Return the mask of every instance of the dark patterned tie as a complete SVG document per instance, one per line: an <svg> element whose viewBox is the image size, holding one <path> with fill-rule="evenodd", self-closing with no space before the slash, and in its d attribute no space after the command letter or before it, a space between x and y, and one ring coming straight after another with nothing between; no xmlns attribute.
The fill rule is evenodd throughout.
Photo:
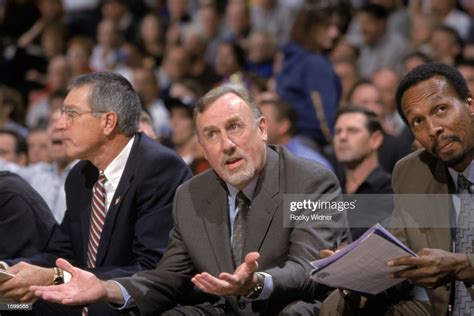
<svg viewBox="0 0 474 316"><path fill-rule="evenodd" d="M234 220L233 228L232 241L232 250L235 266L237 267L241 264L242 260L242 255L245 239L246 225L250 202L241 190L236 197L236 207L238 211Z"/></svg>
<svg viewBox="0 0 474 316"><path fill-rule="evenodd" d="M101 173L98 178L93 188L93 193L91 207L91 211L89 233L89 237L87 257L87 265L90 269L95 267L97 252L101 235L105 221L106 216L105 197L105 189L104 185L106 180L105 174Z"/></svg>
<svg viewBox="0 0 474 316"><path fill-rule="evenodd" d="M456 232L456 236L455 245L457 253L465 253L469 254L473 252L474 230L474 200L468 189L470 184L468 180L463 175L459 174L458 177L458 187L461 198L460 210ZM458 316L471 315L471 312L474 312L474 303L463 282L457 281L455 283L455 298L453 315Z"/></svg>

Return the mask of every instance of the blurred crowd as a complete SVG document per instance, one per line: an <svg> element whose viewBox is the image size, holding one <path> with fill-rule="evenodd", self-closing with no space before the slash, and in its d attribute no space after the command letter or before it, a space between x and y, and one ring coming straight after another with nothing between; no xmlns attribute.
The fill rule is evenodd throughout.
<svg viewBox="0 0 474 316"><path fill-rule="evenodd" d="M270 143L284 145L300 156L318 161L338 174L343 183L344 174L352 165L340 161L334 146L337 111L349 105L357 105L375 113L383 129L384 138L378 152L378 161L389 175L397 161L418 146L396 110L395 91L401 77L419 64L434 61L456 66L473 90L474 85L474 1L467 0L228 0L4 0L0 2L0 148L0 157L18 167L19 172L38 183L35 188L56 192L73 162L61 148L62 138L54 127L70 79L79 74L96 71L111 71L121 74L130 81L140 97L142 105L141 130L159 142L175 149L196 174L209 168L193 129L192 115L195 102L209 89L228 82L244 85L256 99L268 121ZM56 175L59 181L54 189L46 188L44 180L38 174Z"/></svg>

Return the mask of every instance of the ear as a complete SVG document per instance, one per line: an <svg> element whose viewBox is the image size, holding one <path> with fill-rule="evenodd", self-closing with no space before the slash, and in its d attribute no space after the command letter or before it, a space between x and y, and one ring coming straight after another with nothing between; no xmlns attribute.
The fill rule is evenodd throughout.
<svg viewBox="0 0 474 316"><path fill-rule="evenodd" d="M259 118L258 127L263 141L264 140L266 143L268 139L267 126L266 118L263 116L262 116Z"/></svg>
<svg viewBox="0 0 474 316"><path fill-rule="evenodd" d="M466 103L471 114L472 115L474 115L474 103L471 96L469 95L466 99Z"/></svg>
<svg viewBox="0 0 474 316"><path fill-rule="evenodd" d="M115 130L118 125L118 116L116 112L108 112L103 114L101 123L105 135L108 136Z"/></svg>
<svg viewBox="0 0 474 316"><path fill-rule="evenodd" d="M383 141L384 137L383 133L380 131L375 131L370 137L370 142L369 140L370 147L373 151L377 151L380 147Z"/></svg>

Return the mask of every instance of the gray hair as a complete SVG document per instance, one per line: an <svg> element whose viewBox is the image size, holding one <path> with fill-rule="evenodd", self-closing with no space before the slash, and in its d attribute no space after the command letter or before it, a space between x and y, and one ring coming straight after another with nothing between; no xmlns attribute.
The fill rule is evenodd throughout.
<svg viewBox="0 0 474 316"><path fill-rule="evenodd" d="M231 93L236 95L242 99L249 107L253 114L256 123L262 116L262 113L260 109L257 105L255 100L249 93L247 89L241 85L233 84L225 84L211 90L198 100L193 112L193 125L196 130L196 119L198 114L203 112L218 99L222 96Z"/></svg>
<svg viewBox="0 0 474 316"><path fill-rule="evenodd" d="M68 91L77 88L89 85L91 86L91 92L89 98L89 103L92 111L103 112L113 112L117 113L118 119L118 128L119 132L130 137L138 131L141 108L141 104L138 96L129 81L119 74L108 72L95 72L81 75L74 78L69 84Z"/></svg>

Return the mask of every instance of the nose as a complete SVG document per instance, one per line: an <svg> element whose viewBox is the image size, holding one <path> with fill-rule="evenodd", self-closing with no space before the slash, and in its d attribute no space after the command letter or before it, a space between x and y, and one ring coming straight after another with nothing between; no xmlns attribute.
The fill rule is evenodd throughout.
<svg viewBox="0 0 474 316"><path fill-rule="evenodd" d="M63 130L67 128L68 124L66 117L64 114L60 114L59 116L55 118L54 122L53 127L55 130Z"/></svg>
<svg viewBox="0 0 474 316"><path fill-rule="evenodd" d="M233 151L235 151L236 144L232 141L232 139L228 137L224 132L221 139L222 150L223 148L224 153L229 154L233 153Z"/></svg>
<svg viewBox="0 0 474 316"><path fill-rule="evenodd" d="M427 120L428 133L429 133L430 138L434 139L438 137L443 131L443 127L437 121L433 120Z"/></svg>

